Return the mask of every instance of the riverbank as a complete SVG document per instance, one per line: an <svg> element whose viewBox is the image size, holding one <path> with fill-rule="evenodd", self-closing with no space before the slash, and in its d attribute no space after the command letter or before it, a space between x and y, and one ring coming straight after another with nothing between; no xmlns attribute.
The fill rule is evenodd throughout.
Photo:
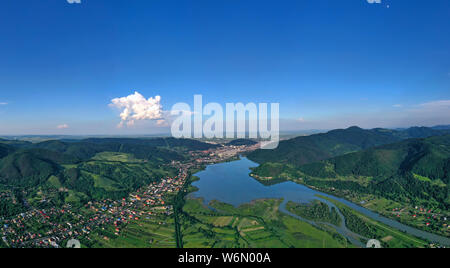
<svg viewBox="0 0 450 268"><path fill-rule="evenodd" d="M258 165L243 157L240 161L210 165L204 170L194 175L201 178L201 179L192 185L200 189L192 194L192 198L203 198L205 204L210 205L212 200L219 200L223 203L235 208L239 208L243 204L251 204L252 201L270 198L278 199L282 198L299 203L307 203L317 198L316 194L322 194L303 185L287 182L269 186L265 186L248 175L251 168ZM394 235L392 239L388 239L390 235L384 236L376 236L381 239L386 238L386 246L391 247L423 247L430 244L419 239L422 242L412 245L409 239L404 240ZM431 236L431 242L436 237ZM370 214L365 216L371 218ZM404 234L409 236L412 234ZM396 228L391 226L389 228ZM402 227L400 223L398 223Z"/></svg>

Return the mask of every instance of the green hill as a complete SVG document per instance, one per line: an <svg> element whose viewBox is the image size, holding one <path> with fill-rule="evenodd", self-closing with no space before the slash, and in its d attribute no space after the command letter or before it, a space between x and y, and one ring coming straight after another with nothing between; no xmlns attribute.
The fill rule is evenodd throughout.
<svg viewBox="0 0 450 268"><path fill-rule="evenodd" d="M0 138L0 145L8 145L17 148L26 148L31 146L32 144L31 142L16 140L12 140L4 139Z"/></svg>
<svg viewBox="0 0 450 268"><path fill-rule="evenodd" d="M15 151L16 150L12 147L8 145L2 144L0 144L0 159L6 156Z"/></svg>
<svg viewBox="0 0 450 268"><path fill-rule="evenodd" d="M56 173L61 169L60 165L76 163L78 159L72 156L59 153L47 150L39 149L33 149L29 150L21 150L11 154L0 160L0 182L4 184L23 186L31 186L38 185L45 182L49 176Z"/></svg>
<svg viewBox="0 0 450 268"><path fill-rule="evenodd" d="M133 154L135 157L140 159L155 160L166 162L173 160L181 160L184 158L175 151L157 147L138 141L134 143L128 142L123 143L123 140L108 139L108 141L95 143L86 141L78 142L49 141L36 144L34 147L58 152L74 156L84 160L90 159L100 152L116 152Z"/></svg>
<svg viewBox="0 0 450 268"><path fill-rule="evenodd" d="M309 163L315 162L336 156L365 149L376 146L396 142L401 139L393 136L390 132L385 133L378 130L366 130L356 127L351 128L331 131L327 133L299 137L289 140L281 141L277 149L273 150L257 150L248 155L249 159L259 163L272 162L291 164L298 166Z"/></svg>
<svg viewBox="0 0 450 268"><path fill-rule="evenodd" d="M394 200L404 201L421 200L428 203L434 203L445 208L450 208L449 190L450 180L450 135L419 139L412 139L389 145L369 149L364 151L348 154L320 162L305 165L298 168L301 175L305 177L308 184L320 187L333 187L340 190L350 190L356 193L367 193L376 194Z"/></svg>
<svg viewBox="0 0 450 268"><path fill-rule="evenodd" d="M432 179L443 179L448 181L450 178L447 170L450 166L447 166L450 159L450 135L446 135L420 139L412 139L393 144L378 147L359 152L348 154L317 163L310 164L300 167L301 170L311 175L319 175L316 171L327 172L326 176L336 176L340 175L345 176L352 175L378 177L383 177L413 172ZM326 168L332 166L332 168Z"/></svg>
<svg viewBox="0 0 450 268"><path fill-rule="evenodd" d="M184 151L210 148L218 146L192 140L180 139L158 139L88 139L80 141L66 141L54 140L31 144L27 144L26 149L21 149L9 144L14 142L8 141L0 142L0 185L6 189L15 189L19 187L25 190L27 199L31 202L36 201L38 206L43 196L50 197L55 202L60 204L66 202L76 203L89 200L110 198L115 199L125 197L131 191L167 176L174 176L177 172L167 164L174 160L185 160Z"/></svg>
<svg viewBox="0 0 450 268"><path fill-rule="evenodd" d="M350 153L355 152L382 145L398 142L405 139L414 138L423 138L438 135L443 135L442 131L426 128L415 127L400 131L387 129L377 129L367 130L356 127L349 127L351 128L335 130L325 133L299 137L281 142L276 150L257 150L248 155L249 159L259 163L273 162L289 164L297 166L315 162Z"/></svg>

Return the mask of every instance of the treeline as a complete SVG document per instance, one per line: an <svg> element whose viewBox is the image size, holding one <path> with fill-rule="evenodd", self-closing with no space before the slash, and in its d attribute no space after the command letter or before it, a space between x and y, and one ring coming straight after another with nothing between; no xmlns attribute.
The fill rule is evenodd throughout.
<svg viewBox="0 0 450 268"><path fill-rule="evenodd" d="M330 207L326 204L317 200L316 200L308 204L298 204L291 201L287 203L286 208L288 211L305 219L314 221L331 223L336 226L341 226L342 220L336 209L334 207Z"/></svg>
<svg viewBox="0 0 450 268"><path fill-rule="evenodd" d="M347 228L351 231L355 233L359 234L366 238L372 239L375 238L379 238L377 234L377 229L370 225L352 212L351 210L343 206L340 210L343 215L345 219Z"/></svg>
<svg viewBox="0 0 450 268"><path fill-rule="evenodd" d="M16 215L21 213L22 211L23 213L23 206L17 203L13 203L12 200L8 199L0 199L0 217L8 217Z"/></svg>

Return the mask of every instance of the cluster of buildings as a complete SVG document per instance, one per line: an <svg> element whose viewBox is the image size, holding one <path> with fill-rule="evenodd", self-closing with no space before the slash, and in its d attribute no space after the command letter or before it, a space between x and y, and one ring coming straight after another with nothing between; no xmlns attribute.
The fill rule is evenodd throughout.
<svg viewBox="0 0 450 268"><path fill-rule="evenodd" d="M191 157L195 158L197 163L202 164L209 164L216 163L221 161L226 160L239 155L245 152L253 151L259 148L260 144L259 143L254 145L249 146L245 145L239 146L229 145L225 145L218 148L202 151L197 151L191 152Z"/></svg>
<svg viewBox="0 0 450 268"><path fill-rule="evenodd" d="M450 232L450 226L447 221L450 219L450 215L446 215L436 212L431 209L424 208L422 207L416 206L410 209L402 208L404 209L396 208L392 209L392 214L399 218L403 215L406 215L414 219L423 221L423 225L429 227L437 228L444 231Z"/></svg>
<svg viewBox="0 0 450 268"><path fill-rule="evenodd" d="M412 213L412 217L414 218L421 217L419 216L425 217L425 224L426 226L437 225L439 228L442 224L442 228L447 229L450 233L450 225L448 224L448 220L450 217L450 215L443 215L439 213L434 212L433 210L420 207L416 206L414 212Z"/></svg>
<svg viewBox="0 0 450 268"><path fill-rule="evenodd" d="M32 208L27 204L28 211L7 219L0 217L0 229L1 239L6 246L15 248L22 247L65 247L64 242L73 239L86 239L92 241L91 233L99 234L106 230L112 231L114 235L119 236L123 229L131 222L154 217L159 219L163 216L169 216L174 213L173 206L167 203L167 195L179 193L187 181L190 169L200 164L206 164L222 161L258 147L259 143L253 146L223 146L212 150L190 153L193 161L186 163L172 162L172 166L178 169L178 175L174 177L167 177L144 187L132 193L128 197L121 200L110 200L92 201L79 208L74 208L68 204L58 208L41 209ZM12 198L7 192L0 192L0 198Z"/></svg>
<svg viewBox="0 0 450 268"><path fill-rule="evenodd" d="M82 215L73 211L72 207L66 203L62 208L38 209L32 209L8 219L4 219L0 220L0 231L3 241L7 246L14 247L31 247L48 246L59 247L57 242L70 236L76 236L81 235L78 230L85 225L85 221Z"/></svg>
<svg viewBox="0 0 450 268"><path fill-rule="evenodd" d="M130 221L138 221L144 218L149 219L154 216L160 215L169 216L173 213L173 206L166 203L165 199L169 193L176 193L180 191L187 179L188 174L187 169L180 167L178 175L174 177L168 177L140 189L121 200L113 200L91 201L81 208L74 209L68 203L61 208L53 208L40 210L36 209L32 209L8 219L0 219L0 232L2 240L8 247L66 247L62 242L71 239L77 239L84 238L90 240L90 234L99 230L112 229L115 235L119 236L121 231Z"/></svg>

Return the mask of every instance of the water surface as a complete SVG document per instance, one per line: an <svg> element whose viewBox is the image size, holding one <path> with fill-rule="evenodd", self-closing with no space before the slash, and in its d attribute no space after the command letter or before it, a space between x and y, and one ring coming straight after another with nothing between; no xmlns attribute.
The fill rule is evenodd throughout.
<svg viewBox="0 0 450 268"><path fill-rule="evenodd" d="M296 216L286 210L285 206L288 201L292 201L298 203L308 203L314 200L319 200L327 204L331 207L335 207L332 203L317 197L316 195L323 195L340 202L373 219L399 230L430 241L439 243L443 245L450 246L450 239L445 237L422 231L387 218L343 199L332 196L289 181L269 186L264 185L249 176L252 167L256 167L259 165L244 157L240 160L231 162L209 165L206 169L195 174L200 180L193 183L199 190L190 195L196 198L202 198L208 205L211 201L216 200L237 206L259 199L269 198L284 199L284 201L280 208L281 211L290 215ZM354 238L357 235L348 230L344 225L336 228L337 231L345 236L356 245L362 246L360 241ZM310 223L315 225L315 222L307 221Z"/></svg>

